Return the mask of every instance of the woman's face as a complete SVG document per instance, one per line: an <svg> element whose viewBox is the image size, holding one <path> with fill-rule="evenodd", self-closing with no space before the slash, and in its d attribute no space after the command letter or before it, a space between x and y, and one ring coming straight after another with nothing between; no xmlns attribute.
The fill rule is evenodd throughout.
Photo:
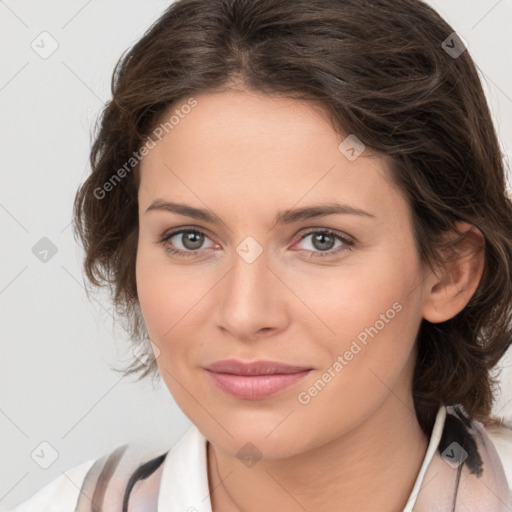
<svg viewBox="0 0 512 512"><path fill-rule="evenodd" d="M415 358L414 343L422 316L426 277L413 239L410 209L403 196L390 182L386 159L354 145L353 135L340 146L346 137L335 132L320 108L298 100L236 91L194 96L193 107L173 107L179 111L167 133L142 160L139 194L139 235L136 271L138 295L150 338L160 351L157 361L162 377L180 408L211 442L233 456L249 441L267 458L290 456L325 444L363 425L369 418L391 414L412 414L411 384ZM235 390L235 395L218 386L207 366L226 358L248 362L268 360L309 369L292 377L219 377ZM278 384L289 378L288 386L267 394L264 381ZM338 204L338 211L325 214L322 209ZM184 205L179 213L166 202Z"/></svg>

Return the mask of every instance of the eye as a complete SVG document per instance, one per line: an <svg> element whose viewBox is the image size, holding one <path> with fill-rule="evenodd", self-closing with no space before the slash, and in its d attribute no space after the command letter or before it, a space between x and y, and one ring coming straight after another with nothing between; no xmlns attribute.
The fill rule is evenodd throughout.
<svg viewBox="0 0 512 512"><path fill-rule="evenodd" d="M168 232L158 239L157 243L161 244L168 253L184 258L197 256L206 248L203 247L205 239L209 239L208 235L200 229L194 228L180 228L180 229ZM350 250L354 247L355 242L338 232L326 229L318 229L301 235L300 242L312 237L305 250L311 253L308 257L312 258L333 256L339 253ZM216 243L211 247L219 247ZM335 241L339 242L337 248Z"/></svg>
<svg viewBox="0 0 512 512"><path fill-rule="evenodd" d="M326 257L335 255L342 252L352 250L354 246L354 242L345 236L332 230L323 229L323 230L310 231L302 235L300 241L306 240L308 237L312 237L309 243L305 244L308 251L312 251L309 257ZM335 249L337 239L340 242Z"/></svg>
<svg viewBox="0 0 512 512"><path fill-rule="evenodd" d="M204 232L198 229L183 228L181 229L164 234L157 242L164 246L165 250L171 254L176 255L179 257L186 257L197 256L203 248L205 238L209 238ZM180 243L183 248L179 247Z"/></svg>

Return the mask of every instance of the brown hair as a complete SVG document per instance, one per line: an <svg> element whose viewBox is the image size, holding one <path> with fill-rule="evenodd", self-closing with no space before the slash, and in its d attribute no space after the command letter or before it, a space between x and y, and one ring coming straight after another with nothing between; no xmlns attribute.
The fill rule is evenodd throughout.
<svg viewBox="0 0 512 512"><path fill-rule="evenodd" d="M476 226L485 237L485 266L480 285L465 308L450 321L434 324L422 319L417 339L418 351L413 388L417 417L423 429L429 431L439 405L460 404L471 417L486 422L491 410L495 381L491 373L512 339L512 204L507 194L502 155L482 87L472 59L450 26L431 7L419 0L179 0L171 5L117 64L112 77L112 100L105 105L90 156L92 172L78 191L75 201L75 229L86 250L85 273L94 286L109 285L117 311L125 318L134 344L148 339L137 298L135 268L138 227L138 164L127 170L126 165L170 107L193 94L223 91L240 83L248 89L323 103L331 114L334 127L347 134L355 134L366 146L391 158L393 179L407 196L413 215L414 233L421 260L432 267L442 259L442 234L454 230L457 219ZM136 359L124 372L141 374L139 378L159 373L150 349L147 364Z"/></svg>

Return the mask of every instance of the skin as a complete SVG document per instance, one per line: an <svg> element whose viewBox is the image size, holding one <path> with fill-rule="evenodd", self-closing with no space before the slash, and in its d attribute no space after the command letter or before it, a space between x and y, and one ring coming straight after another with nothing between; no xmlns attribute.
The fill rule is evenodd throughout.
<svg viewBox="0 0 512 512"><path fill-rule="evenodd" d="M483 254L474 250L483 240L476 228L470 235L460 259L433 272L422 264L413 238L411 211L404 195L391 183L388 159L367 149L352 162L337 147L347 134L336 133L320 105L241 90L195 95L198 103L144 158L140 166L139 209L139 237L136 270L138 295L150 338L160 351L157 361L162 377L180 408L208 439L208 474L213 512L280 510L292 511L396 511L404 508L426 452L428 440L417 422L412 397L412 379L415 357L415 340L422 318L438 323L460 312L475 291L483 269ZM216 388L203 366L228 357L249 361L267 359L314 368L307 378L272 397L259 400L236 399ZM403 307L306 405L298 402L298 394L309 389L349 348L360 332L370 327L397 302ZM288 225L272 224L278 211L335 201L359 208L374 215L337 214L298 221ZM212 212L223 221L215 224L163 210L146 210L157 199L183 203ZM206 236L193 247L180 233L163 244L157 241L166 233L182 227L204 230ZM316 233L329 228L355 242L350 251L338 237L326 249L312 241ZM235 250L250 235L263 251L251 264ZM246 467L236 453L250 441L262 455L254 465ZM167 253L165 245L193 254L188 259ZM326 257L314 256L340 247L344 250Z"/></svg>

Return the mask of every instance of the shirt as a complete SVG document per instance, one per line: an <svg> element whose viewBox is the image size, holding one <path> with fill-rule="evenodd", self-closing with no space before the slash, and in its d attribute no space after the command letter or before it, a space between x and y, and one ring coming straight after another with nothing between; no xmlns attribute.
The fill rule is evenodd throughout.
<svg viewBox="0 0 512 512"><path fill-rule="evenodd" d="M207 467L207 440L194 424L171 449L157 457L151 458L137 450L124 445L98 459L88 461L69 470L38 491L28 500L17 506L12 512L114 512L212 512ZM425 456L406 505L402 512L451 512L456 511L481 512L503 512L512 508L511 494L502 462L510 469L512 465L512 458L503 460L499 457L493 442L481 424L468 419L455 408L442 406L438 411ZM493 434L508 458L512 456L512 433L505 435Z"/></svg>

